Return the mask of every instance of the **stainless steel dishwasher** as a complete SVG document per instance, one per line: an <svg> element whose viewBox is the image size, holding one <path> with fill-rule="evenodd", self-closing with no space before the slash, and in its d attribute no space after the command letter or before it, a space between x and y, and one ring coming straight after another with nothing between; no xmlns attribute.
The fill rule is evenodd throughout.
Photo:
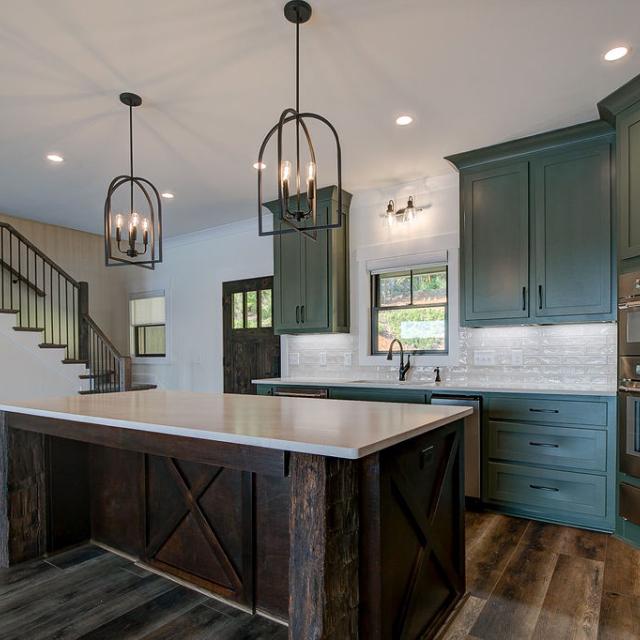
<svg viewBox="0 0 640 640"><path fill-rule="evenodd" d="M465 418L464 448L465 474L465 497L478 500L481 496L481 423L482 397L475 395L459 395L434 393L431 397L431 404L438 405L467 406L473 408L473 414Z"/></svg>

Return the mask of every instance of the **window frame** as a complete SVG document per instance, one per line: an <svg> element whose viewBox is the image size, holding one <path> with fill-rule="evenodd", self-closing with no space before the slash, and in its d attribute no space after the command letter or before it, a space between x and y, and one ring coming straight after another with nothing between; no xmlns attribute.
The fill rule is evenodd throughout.
<svg viewBox="0 0 640 640"><path fill-rule="evenodd" d="M128 299L129 348L129 353L133 364L171 364L170 356L171 354L171 338L169 330L171 320L170 307L170 297L166 289L158 289L154 290L129 292ZM131 307L131 302L135 300L139 300L159 297L164 298L165 312L165 352L164 356L156 355L136 355L137 348L136 341L136 325L132 324Z"/></svg>
<svg viewBox="0 0 640 640"><path fill-rule="evenodd" d="M231 331L251 331L264 330L273 331L273 287L259 288L231 292ZM251 327L247 326L248 322L248 313L247 296L251 293L256 293L256 327ZM263 323L262 302L262 294L267 291L271 293L270 308L270 324L265 326ZM242 315L242 326L234 327L234 297L239 294L242 298L242 304L243 308Z"/></svg>
<svg viewBox="0 0 640 640"><path fill-rule="evenodd" d="M166 358L166 322L164 323L145 324L137 325L132 325L134 336L134 357L139 358ZM163 353L140 353L140 337L139 332L141 329L145 331L149 328L155 328L158 327L163 327L165 335L164 337L165 349Z"/></svg>
<svg viewBox="0 0 640 640"><path fill-rule="evenodd" d="M432 265L413 265L402 268L396 268L370 273L370 295L371 302L370 325L370 335L371 339L370 352L372 356L387 355L387 351L378 350L378 319L380 311L390 311L412 309L444 308L445 315L444 320L444 336L445 348L441 350L415 349L404 349L404 353L413 355L444 356L449 355L449 271L448 264L437 264ZM414 286L413 282L414 274L427 273L445 273L446 289L446 303L436 303L414 304L413 300ZM380 286L379 288L380 277L386 274L409 275L409 286L410 304L392 305L381 306L379 302Z"/></svg>

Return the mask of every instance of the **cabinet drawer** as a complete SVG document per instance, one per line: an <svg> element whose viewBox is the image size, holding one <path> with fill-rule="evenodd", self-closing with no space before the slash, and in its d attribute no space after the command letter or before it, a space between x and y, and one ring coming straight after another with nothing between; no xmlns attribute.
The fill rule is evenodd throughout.
<svg viewBox="0 0 640 640"><path fill-rule="evenodd" d="M503 420L526 421L601 426L607 426L607 402L593 401L567 400L548 400L521 398L491 398L489 405L489 418Z"/></svg>
<svg viewBox="0 0 640 640"><path fill-rule="evenodd" d="M505 460L596 471L606 471L606 431L601 430L560 427L508 422L493 421L489 421L489 457Z"/></svg>
<svg viewBox="0 0 640 640"><path fill-rule="evenodd" d="M513 465L489 462L487 466L487 490L489 500L512 504L523 510L533 510L542 515L567 520L571 514L592 517L604 517L606 513L606 477L594 475L534 468L523 465Z"/></svg>

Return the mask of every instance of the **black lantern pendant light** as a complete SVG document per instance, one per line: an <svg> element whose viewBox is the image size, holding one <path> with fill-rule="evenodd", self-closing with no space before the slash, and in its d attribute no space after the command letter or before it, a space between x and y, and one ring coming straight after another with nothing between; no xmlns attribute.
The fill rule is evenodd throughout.
<svg viewBox="0 0 640 640"><path fill-rule="evenodd" d="M310 19L312 12L311 6L303 0L291 0L284 6L284 14L287 20L295 25L296 73L295 108L286 108L281 114L278 122L267 134L261 145L257 164L258 170L258 211L259 235L265 236L299 232L315 239L317 230L335 229L341 227L344 216L342 208L341 153L339 137L333 125L323 116L309 112L300 112L299 91L300 66L299 61L299 26ZM336 221L328 220L323 224L318 224L316 195L317 171L315 152L306 122L311 119L318 120L329 128L335 141L337 164L338 201ZM262 184L264 167L263 156L268 143L277 132L278 174L278 191L279 209L274 215L274 227L272 231L264 231L262 215L263 199ZM294 166L290 161L283 158L283 130L288 123L293 123L295 128L296 157ZM302 132L308 149L309 161L302 169L300 150ZM301 193L301 183L306 183L305 193Z"/></svg>
<svg viewBox="0 0 640 640"><path fill-rule="evenodd" d="M109 186L104 208L106 266L113 266L131 264L154 270L156 263L162 262L162 217L160 196L155 186L148 179L134 176L133 153L133 136L132 109L142 104L141 96L131 93L122 93L119 100L129 108L130 175L120 175L113 179ZM126 184L130 185L129 212L112 212L112 199L117 190ZM137 187L144 199L145 216L134 208L134 193Z"/></svg>

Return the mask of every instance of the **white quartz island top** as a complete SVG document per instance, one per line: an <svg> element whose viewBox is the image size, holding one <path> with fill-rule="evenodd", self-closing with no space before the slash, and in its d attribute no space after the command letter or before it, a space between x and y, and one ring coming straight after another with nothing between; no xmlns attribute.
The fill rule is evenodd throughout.
<svg viewBox="0 0 640 640"><path fill-rule="evenodd" d="M0 411L116 427L259 447L351 459L357 459L435 429L471 414L471 408L408 404L242 395L197 393L180 391L147 390L127 392L70 396L15 403L0 402Z"/></svg>

